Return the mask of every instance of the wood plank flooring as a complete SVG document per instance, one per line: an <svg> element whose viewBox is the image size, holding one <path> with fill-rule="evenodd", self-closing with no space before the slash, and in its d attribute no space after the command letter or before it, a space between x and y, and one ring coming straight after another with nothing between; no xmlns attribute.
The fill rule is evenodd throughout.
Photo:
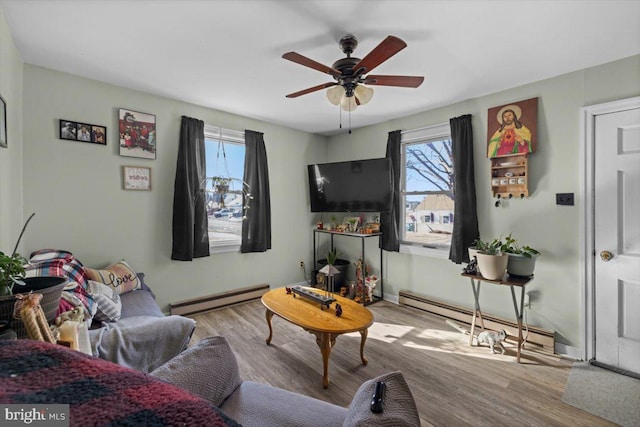
<svg viewBox="0 0 640 427"><path fill-rule="evenodd" d="M198 322L192 343L208 336L222 335L227 338L237 358L242 379L265 383L346 407L362 382L381 374L395 370L401 370L412 391L424 426L456 426L463 425L486 426L613 426L608 421L563 403L561 399L572 364L571 360L524 349L520 365L515 361L515 345L507 342L507 354L492 354L488 347L468 347L468 338L445 323L444 319L419 310L386 302L380 302L369 306L374 315L375 323L370 329L365 349L368 365L362 366L359 356L360 335L356 333L339 336L332 350L329 365L330 388L322 389L322 358L314 336L278 317L273 316L273 339L271 345L264 343L268 333L264 308L259 300L191 317Z"/></svg>

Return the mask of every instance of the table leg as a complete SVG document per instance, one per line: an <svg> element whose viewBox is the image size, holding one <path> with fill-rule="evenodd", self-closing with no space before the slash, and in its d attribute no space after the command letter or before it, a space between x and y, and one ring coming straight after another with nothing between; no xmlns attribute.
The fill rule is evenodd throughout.
<svg viewBox="0 0 640 427"><path fill-rule="evenodd" d="M266 318L269 329L269 335L267 339L266 340L266 344L269 345L272 339L272 325L271 321L274 313L268 309L266 311Z"/></svg>
<svg viewBox="0 0 640 427"><path fill-rule="evenodd" d="M515 293L514 286L510 286L512 297L518 328L517 356L517 362L520 363L521 354L521 350L523 341L522 327L524 298L524 287L520 287L521 292L520 297L520 305L519 309L518 306Z"/></svg>
<svg viewBox="0 0 640 427"><path fill-rule="evenodd" d="M323 360L323 388L327 389L329 385L328 368L329 358L331 350L332 344L331 346L332 339L331 334L326 332L316 332L316 342L320 348ZM333 342L335 343L335 338L333 338Z"/></svg>
<svg viewBox="0 0 640 427"><path fill-rule="evenodd" d="M360 354L363 365L367 365L368 364L368 360L367 359L364 355L364 348L365 344L368 334L368 329L363 329L365 330L360 331L361 337Z"/></svg>
<svg viewBox="0 0 640 427"><path fill-rule="evenodd" d="M476 322L476 317L478 317L480 321L480 324L483 330L485 329L484 322L482 316L481 310L479 305L479 301L480 287L481 281L479 280L476 282L473 278L470 278L473 292L474 296L474 307L471 326L470 334L470 338L469 345L471 346L473 345L473 341ZM476 288L476 283L478 284Z"/></svg>

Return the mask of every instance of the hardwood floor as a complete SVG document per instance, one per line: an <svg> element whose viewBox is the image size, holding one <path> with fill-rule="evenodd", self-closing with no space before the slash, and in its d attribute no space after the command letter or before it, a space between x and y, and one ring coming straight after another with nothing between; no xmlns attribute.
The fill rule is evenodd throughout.
<svg viewBox="0 0 640 427"><path fill-rule="evenodd" d="M386 302L380 302L369 306L374 315L375 323L369 330L365 353L369 361L367 366L362 365L359 356L360 335L356 333L339 336L332 350L329 365L330 388L322 389L322 358L314 336L278 317L273 316L273 340L269 346L265 342L268 332L264 308L260 300L195 316L197 323L193 343L207 336L221 335L226 337L236 355L242 379L265 383L346 407L362 382L392 370L401 370L412 391L424 426L490 425L495 426L610 426L614 424L560 401L573 361L528 350L523 351L521 364L515 363L515 345L508 342L506 355L492 354L488 347L468 347L468 338L445 323L444 319L419 310Z"/></svg>

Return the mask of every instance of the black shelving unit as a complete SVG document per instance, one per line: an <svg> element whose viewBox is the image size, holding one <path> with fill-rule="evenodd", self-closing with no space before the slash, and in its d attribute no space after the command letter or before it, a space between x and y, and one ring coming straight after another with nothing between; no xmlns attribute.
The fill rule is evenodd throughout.
<svg viewBox="0 0 640 427"><path fill-rule="evenodd" d="M380 238L383 233L373 233L367 234L343 232L338 232L318 229L314 229L313 238L313 251L314 273L318 270L317 255L317 250L318 234L325 234L330 236L331 251L334 249L334 236L340 236L354 238L360 238L361 242L361 258L363 262L363 269L365 269L366 262L365 259L365 240L371 238L378 238L380 259L380 271L378 284L373 292L371 303L365 304L366 288L363 283L362 292L362 300L364 305L368 305L383 300L383 265L382 250L380 246ZM379 291L379 295L375 294Z"/></svg>

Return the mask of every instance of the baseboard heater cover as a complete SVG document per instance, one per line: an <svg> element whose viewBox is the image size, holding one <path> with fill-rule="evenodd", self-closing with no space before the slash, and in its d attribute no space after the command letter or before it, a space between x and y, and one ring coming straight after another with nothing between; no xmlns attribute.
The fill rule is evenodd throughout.
<svg viewBox="0 0 640 427"><path fill-rule="evenodd" d="M473 309L441 301L423 296L409 291L401 290L399 293L399 304L415 308L438 315L442 317L463 322L469 325L471 324ZM554 353L555 341L555 332L537 327L528 325L528 334L526 344L534 344L545 352ZM486 329L497 330L503 329L512 337L517 337L517 325L514 312L514 319L506 319L483 312L482 315ZM527 333L523 328L523 334Z"/></svg>
<svg viewBox="0 0 640 427"><path fill-rule="evenodd" d="M197 314L234 305L251 301L261 298L263 294L269 291L269 284L262 284L254 286L248 287L206 296L181 301L170 304L170 315L190 315Z"/></svg>

